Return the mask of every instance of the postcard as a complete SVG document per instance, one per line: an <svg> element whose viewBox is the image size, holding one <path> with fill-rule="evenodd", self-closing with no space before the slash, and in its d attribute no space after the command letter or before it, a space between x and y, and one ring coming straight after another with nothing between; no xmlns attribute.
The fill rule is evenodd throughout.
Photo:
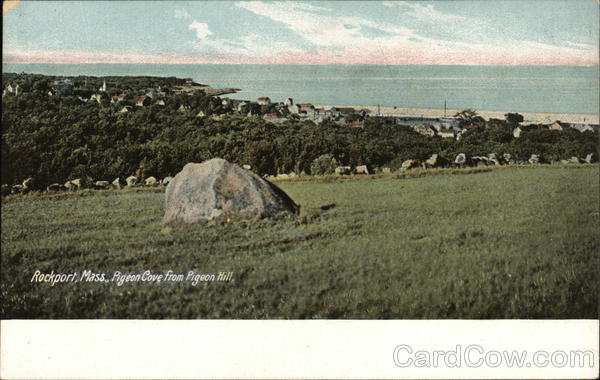
<svg viewBox="0 0 600 380"><path fill-rule="evenodd" d="M600 91L598 1L558 1L134 1L53 1L12 0L3 2L1 303L3 378L351 378L510 378L589 377L598 369L598 331L599 175ZM87 363L86 352L103 353L113 372L77 372L68 362ZM198 366L175 365L194 352L207 360ZM36 363L34 372L25 368L25 358Z"/></svg>

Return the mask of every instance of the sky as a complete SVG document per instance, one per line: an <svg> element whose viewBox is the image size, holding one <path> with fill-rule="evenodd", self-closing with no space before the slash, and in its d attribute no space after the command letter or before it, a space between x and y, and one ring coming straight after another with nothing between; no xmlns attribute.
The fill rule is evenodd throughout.
<svg viewBox="0 0 600 380"><path fill-rule="evenodd" d="M191 63L326 64L534 65L574 65L587 66L599 64L599 0L401 1L173 1L53 1L13 0L3 5L3 63Z"/></svg>

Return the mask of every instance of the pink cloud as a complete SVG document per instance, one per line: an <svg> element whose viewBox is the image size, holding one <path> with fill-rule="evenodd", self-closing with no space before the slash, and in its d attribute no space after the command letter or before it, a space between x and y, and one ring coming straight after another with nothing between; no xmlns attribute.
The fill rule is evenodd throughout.
<svg viewBox="0 0 600 380"><path fill-rule="evenodd" d="M288 50L282 49L275 52L267 50L252 54L230 51L223 54L201 55L156 55L115 51L94 52L77 50L34 50L6 48L3 55L3 63L60 63L64 64L93 63L168 64L240 64L244 63L261 64L418 64L441 65L453 64L462 65L552 65L595 66L599 64L597 49L572 49L525 43L521 46L500 48L494 46L480 45L458 50L453 46L444 47L438 44L426 49L418 49L409 43L395 48L384 46L374 46L357 49L348 48L336 50L320 49L315 54L292 49Z"/></svg>

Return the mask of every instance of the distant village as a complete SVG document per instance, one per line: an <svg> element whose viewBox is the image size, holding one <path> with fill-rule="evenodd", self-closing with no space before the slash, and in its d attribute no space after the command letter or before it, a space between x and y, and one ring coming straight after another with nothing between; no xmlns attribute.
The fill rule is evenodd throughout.
<svg viewBox="0 0 600 380"><path fill-rule="evenodd" d="M91 89L85 85L77 84L72 78L57 78L52 81L47 91L49 97L72 96L82 103L110 103L122 114L133 112L142 107L166 105L166 101L170 96L183 95L193 95L201 92L208 96L218 96L235 93L241 90L232 88L220 89L194 82L191 78L177 79L177 85L151 87L114 93L114 89L109 88L105 79L97 90ZM333 106L329 107L317 106L311 103L297 103L291 97L280 102L274 101L268 97L259 97L256 101L221 98L219 110L210 113L200 110L193 116L200 117L208 117L218 120L230 115L256 115L271 123L281 123L291 120L309 120L318 124L326 120L350 127L363 127L366 118L380 115L364 108L359 109L345 106ZM396 125L409 127L422 135L460 140L462 133L476 126L462 123L459 117L385 116ZM542 127L552 130L576 129L581 132L600 130L600 124L558 122L558 120ZM10 83L4 88L2 96L18 96L25 91L17 84ZM183 100L177 111L184 113L192 113L192 108ZM513 137L518 138L524 129L519 125L513 131Z"/></svg>

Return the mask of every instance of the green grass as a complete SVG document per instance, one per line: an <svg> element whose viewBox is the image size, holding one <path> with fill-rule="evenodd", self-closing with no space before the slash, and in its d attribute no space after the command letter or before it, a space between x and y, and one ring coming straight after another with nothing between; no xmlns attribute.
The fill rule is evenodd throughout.
<svg viewBox="0 0 600 380"><path fill-rule="evenodd" d="M518 168L475 172L471 175L439 175L416 178L399 178L395 175L347 181L282 181L277 184L302 206L299 217L206 228L165 229L161 224L164 194L154 191L96 192L43 198L33 195L6 198L2 203L1 308L2 318L400 318L597 318L599 286L597 272L599 246L599 172L597 166L550 168ZM203 272L234 271L233 282L152 285L101 283L42 284L29 282L35 271L80 272L85 269L96 271L199 271ZM334 203L335 207L324 212L319 206Z"/></svg>

